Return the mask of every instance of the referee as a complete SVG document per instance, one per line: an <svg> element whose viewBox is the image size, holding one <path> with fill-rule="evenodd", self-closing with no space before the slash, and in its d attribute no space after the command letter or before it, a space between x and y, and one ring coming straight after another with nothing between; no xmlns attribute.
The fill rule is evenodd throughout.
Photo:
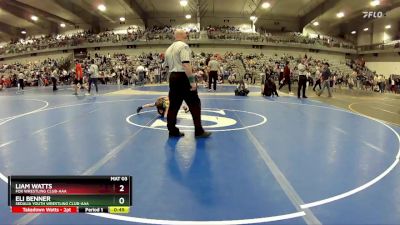
<svg viewBox="0 0 400 225"><path fill-rule="evenodd" d="M215 54L211 59L208 64L209 74L209 84L208 86L209 90L207 91L211 92L211 86L213 83L213 88L214 92L216 91L216 87L218 76L218 72L221 73L222 73L220 70L220 65L218 61L217 62L217 57Z"/></svg>
<svg viewBox="0 0 400 225"><path fill-rule="evenodd" d="M192 67L190 63L191 57L191 51L188 45L184 41L187 37L185 30L177 29L174 34L175 38L175 42L165 51L165 61L166 65L169 69L170 74L169 83L169 97L170 103L167 118L167 125L170 137L180 137L184 136L184 133L180 132L176 125L177 119L177 115L183 101L184 99L192 115L195 128L195 137L200 138L204 138L209 137L212 133L204 131L201 122L201 103L197 92L197 88L194 77L192 74Z"/></svg>
<svg viewBox="0 0 400 225"><path fill-rule="evenodd" d="M299 75L298 82L298 98L302 97L301 96L301 89L302 91L302 96L303 98L307 98L307 96L305 95L307 83L307 78L306 71L305 60L307 59L301 59L299 62L298 67L297 65Z"/></svg>

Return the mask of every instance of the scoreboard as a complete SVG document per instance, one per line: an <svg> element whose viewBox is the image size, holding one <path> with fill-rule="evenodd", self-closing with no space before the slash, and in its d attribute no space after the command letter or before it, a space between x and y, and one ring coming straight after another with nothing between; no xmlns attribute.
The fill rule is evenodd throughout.
<svg viewBox="0 0 400 225"><path fill-rule="evenodd" d="M8 176L8 203L12 213L128 213L132 202L132 176Z"/></svg>

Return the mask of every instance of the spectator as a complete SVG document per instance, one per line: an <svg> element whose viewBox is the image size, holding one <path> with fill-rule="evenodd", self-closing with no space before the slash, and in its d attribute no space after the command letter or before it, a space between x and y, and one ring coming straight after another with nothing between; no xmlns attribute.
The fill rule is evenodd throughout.
<svg viewBox="0 0 400 225"><path fill-rule="evenodd" d="M53 91L57 91L58 90L57 87L57 80L58 72L57 68L54 68L54 69L51 74L51 79L53 86Z"/></svg>
<svg viewBox="0 0 400 225"><path fill-rule="evenodd" d="M332 95L330 87L330 82L332 75L329 68L329 63L325 63L324 65L324 69L321 76L322 81L322 88L318 94L316 95L320 96L323 92L326 87L328 91L328 96L331 97L332 97Z"/></svg>
<svg viewBox="0 0 400 225"><path fill-rule="evenodd" d="M236 73L231 73L228 77L228 82L231 84L235 84L236 79L235 74Z"/></svg>
<svg viewBox="0 0 400 225"><path fill-rule="evenodd" d="M212 57L208 63L208 69L209 75L208 79L209 83L208 89L209 93L211 90L211 86L213 83L213 89L214 93L216 90L217 78L219 81L218 77L221 73L220 64L217 60L217 53L216 55Z"/></svg>
<svg viewBox="0 0 400 225"><path fill-rule="evenodd" d="M91 63L89 70L89 80L88 93L90 94L92 84L94 84L96 90L96 94L98 94L98 84L97 84L99 76L99 69L97 63L96 65L94 58L93 60L92 58Z"/></svg>
<svg viewBox="0 0 400 225"><path fill-rule="evenodd" d="M24 80L25 76L21 70L18 75L18 92L24 91Z"/></svg>
<svg viewBox="0 0 400 225"><path fill-rule="evenodd" d="M4 86L4 76L0 76L0 91L2 91Z"/></svg>
<svg viewBox="0 0 400 225"><path fill-rule="evenodd" d="M306 66L304 64L306 59L302 59L297 66L299 75L298 88L298 98L300 98L300 93L302 89L302 96L303 98L307 98L307 96L305 94L307 82Z"/></svg>
<svg viewBox="0 0 400 225"><path fill-rule="evenodd" d="M237 84L237 89L235 91L235 96L247 96L249 92L248 87L248 85L243 81L245 80L240 80L238 86Z"/></svg>

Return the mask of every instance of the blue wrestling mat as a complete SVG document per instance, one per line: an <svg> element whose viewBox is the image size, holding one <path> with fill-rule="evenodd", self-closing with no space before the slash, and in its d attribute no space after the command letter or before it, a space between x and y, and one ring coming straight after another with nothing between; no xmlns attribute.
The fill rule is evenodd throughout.
<svg viewBox="0 0 400 225"><path fill-rule="evenodd" d="M136 115L136 108L140 105L153 102L159 96L151 95L117 96L72 96L70 91L65 91L65 95L48 93L44 95L29 94L0 96L3 107L0 113L0 171L1 175L0 224L41 224L50 225L73 224L206 224L211 225L234 224L396 224L400 222L399 180L400 170L398 166L399 154L400 129L366 117L312 100L301 100L291 97L267 98L260 97L202 96L202 118L205 128L214 134L208 139L194 139L191 114L178 113L178 125L187 135L181 139L169 138L166 129L166 121L151 109ZM65 215L35 214L12 214L7 204L7 175L108 175L124 174L133 176L133 204L129 214L87 214ZM134 87L148 91L166 91L166 87ZM231 92L233 87L226 87L222 92Z"/></svg>

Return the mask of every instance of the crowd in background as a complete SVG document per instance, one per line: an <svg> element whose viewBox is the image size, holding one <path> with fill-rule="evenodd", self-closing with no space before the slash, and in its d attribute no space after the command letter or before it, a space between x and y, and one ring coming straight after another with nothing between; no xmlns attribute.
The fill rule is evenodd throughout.
<svg viewBox="0 0 400 225"><path fill-rule="evenodd" d="M291 81L294 83L298 82L298 61L303 58L307 59L308 82L311 86L316 83L322 71L323 64L327 62L331 63L332 83L332 88L343 88L369 90L383 92L388 91L399 92L400 75L391 75L388 79L367 69L362 58L354 60L346 60L347 67L341 67L334 61L326 59L319 59L308 56L279 55L249 54L227 52L223 55L219 55L218 59L221 67L218 76L218 83L237 84L242 81L248 84L263 84L267 78L278 81L280 73L287 63L290 70ZM167 70L163 65L164 56L160 53L144 53L133 56L122 54L109 54L101 55L97 53L92 53L78 60L82 66L85 76L89 78L89 68L92 58L98 66L100 83L110 84L130 85L167 82L168 76ZM59 85L71 85L75 76L74 60L71 58L49 59L40 62L16 63L4 65L0 65L0 81L2 87L15 87L22 78L26 86L44 86L51 85L53 77ZM193 54L193 72L199 85L207 86L208 79L207 66L214 54L206 53ZM145 76L139 77L141 71Z"/></svg>
<svg viewBox="0 0 400 225"><path fill-rule="evenodd" d="M8 64L2 65L0 63L0 84L2 88L6 88L15 87L18 85L18 80L23 79L26 86L46 86L50 85L51 81L51 77L57 74L57 77L64 75L67 70L70 66L70 59L66 59L62 58L56 60L48 58L40 62L17 63Z"/></svg>
<svg viewBox="0 0 400 225"><path fill-rule="evenodd" d="M76 59L66 59L62 58L57 60L47 59L41 62L16 63L0 65L0 75L2 87L7 88L12 87L16 87L19 79L23 79L25 86L46 86L51 85L51 78L55 77L59 85L72 85L76 74L75 67L75 63L80 62L84 76L88 78L90 73L89 69L92 58L97 65L99 69L99 81L104 84L117 84L126 85L133 84L139 81L137 68L140 66L144 68L146 75L144 78L146 83L155 83L166 82L166 71L162 64L163 63L162 54L156 53L144 53L132 57L125 54L110 54L102 55L95 53Z"/></svg>
<svg viewBox="0 0 400 225"><path fill-rule="evenodd" d="M299 61L303 58L307 59L306 62L308 77L308 81L310 85L315 84L320 77L325 63L329 63L332 75L331 86L334 88L343 88L368 90L384 92L386 90L393 90L391 79L387 79L382 75L377 74L373 72L371 73L364 73L365 69L360 68L356 70L349 67L346 69L343 67L337 65L337 62L325 59L323 60L310 57L306 55L304 56L292 56L288 55L278 56L279 55L271 56L266 56L262 54L254 54L243 57L243 62L246 69L245 80L254 85L258 79L262 81L263 77L259 78L259 74L264 70L265 76L272 75L275 80L279 80L278 76L287 63L290 70L292 83L298 82L299 69L297 67ZM399 80L393 74L393 81L397 87Z"/></svg>
<svg viewBox="0 0 400 225"><path fill-rule="evenodd" d="M321 47L333 47L355 49L355 45L347 41L337 38L318 35L314 37L310 37L301 33L297 32L283 32L271 33L263 30L253 33L246 32L242 32L238 29L234 27L228 26L220 26L216 27L210 26L206 28L208 39L236 40L245 41L273 43L280 44L285 43L308 44L317 45Z"/></svg>
<svg viewBox="0 0 400 225"><path fill-rule="evenodd" d="M90 30L72 34L62 35L58 34L30 37L23 39L14 40L5 45L0 47L0 55L21 53L52 48L61 48L93 43L112 43L142 41L167 40L172 40L175 28L168 26L155 26L144 29L137 27L129 26L124 32L108 30L98 33L94 33ZM254 32L241 32L238 28L231 26L208 26L205 30L208 39L231 40L244 40L256 42L309 44L318 45L324 47L355 48L354 45L341 39L331 37L319 36L313 38L301 33L291 32L269 33L264 31ZM187 28L189 40L200 39L200 31L195 28Z"/></svg>
<svg viewBox="0 0 400 225"><path fill-rule="evenodd" d="M0 55L21 53L52 48L60 48L72 46L77 46L85 44L98 43L109 43L132 42L139 40L145 41L162 40L173 40L173 28L168 26L160 27L155 26L144 30L137 27L128 27L126 31L122 33L108 30L97 34L90 31L85 31L69 35L61 35L57 34L32 37L28 37L24 39L15 40L10 42L4 46L1 46L0 51ZM199 35L197 31L192 29L188 31L190 33L188 38L194 39L198 39Z"/></svg>

